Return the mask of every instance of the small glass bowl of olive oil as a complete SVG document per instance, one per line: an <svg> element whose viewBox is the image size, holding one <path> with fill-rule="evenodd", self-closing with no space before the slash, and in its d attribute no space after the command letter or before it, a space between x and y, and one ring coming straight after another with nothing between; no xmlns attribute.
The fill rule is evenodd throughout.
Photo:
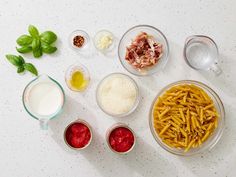
<svg viewBox="0 0 236 177"><path fill-rule="evenodd" d="M73 64L75 65L71 65L67 70L65 78L67 85L72 91L80 92L84 91L88 87L90 80L90 76L88 71L86 67L81 64Z"/></svg>

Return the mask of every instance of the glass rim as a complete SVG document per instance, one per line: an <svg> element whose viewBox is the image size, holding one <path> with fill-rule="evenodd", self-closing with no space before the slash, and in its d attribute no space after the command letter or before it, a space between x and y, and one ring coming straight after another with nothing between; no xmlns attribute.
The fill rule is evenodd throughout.
<svg viewBox="0 0 236 177"><path fill-rule="evenodd" d="M160 90L152 102L151 106L149 110L149 128L153 137L158 144L164 149L172 154L180 156L192 156L203 152L207 150L211 150L218 142L222 136L224 130L225 124L225 109L222 101L218 95L215 91L205 84L201 82L193 80L178 80L180 81L173 82L169 84ZM183 152L179 151L179 153L176 148L172 148L165 144L161 139L157 133L153 125L153 110L154 105L159 97L167 90L173 86L177 85L181 85L182 84L197 84L197 86L207 91L212 94L212 95L210 96L214 101L215 100L219 107L219 111L221 123L222 125L218 127L219 129L217 134L211 135L215 138L211 140L207 146L203 147L199 146L197 151L188 153L189 152ZM212 97L212 96L213 94L214 99ZM208 142L204 142L203 144L206 143Z"/></svg>
<svg viewBox="0 0 236 177"><path fill-rule="evenodd" d="M143 77L150 76L156 74L158 71L146 74L147 75L138 74L135 72L130 71L124 64L122 61L123 60L121 56L120 55L121 42L127 34L131 31L136 28L143 27L150 28L156 31L164 38L166 45L166 56L165 60L166 60L163 65L162 68L163 69L166 65L168 61L169 57L169 45L168 41L166 37L162 31L155 27L150 25L140 24L141 25L137 25L130 28L123 34L119 42L118 47L118 56L121 64L125 70L132 74L136 76Z"/></svg>
<svg viewBox="0 0 236 177"><path fill-rule="evenodd" d="M141 98L140 93L139 87L138 86L136 82L133 78L126 74L118 72L114 72L109 74L104 77L103 78L99 83L97 86L96 91L96 100L97 104L102 111L108 115L120 118L123 117L127 116L134 112L138 106L139 103ZM102 106L99 100L98 92L100 87L104 80L113 75L117 75L115 74L120 75L122 75L126 77L132 81L135 87L137 94L135 102L132 108L133 109L131 109L127 112L119 114L113 114L105 110Z"/></svg>

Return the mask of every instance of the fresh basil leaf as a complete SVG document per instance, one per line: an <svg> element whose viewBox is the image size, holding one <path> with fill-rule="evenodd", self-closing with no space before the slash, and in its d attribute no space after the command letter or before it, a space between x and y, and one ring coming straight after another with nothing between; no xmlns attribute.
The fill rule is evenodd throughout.
<svg viewBox="0 0 236 177"><path fill-rule="evenodd" d="M32 51L32 47L30 46L24 46L20 48L16 48L16 50L20 53L27 53Z"/></svg>
<svg viewBox="0 0 236 177"><path fill-rule="evenodd" d="M37 76L38 74L38 72L34 65L30 63L26 63L22 66L24 66L24 69L28 71Z"/></svg>
<svg viewBox="0 0 236 177"><path fill-rule="evenodd" d="M54 32L50 31L47 31L43 32L40 36L40 37L42 41L48 43L46 44L51 44L57 40L57 36Z"/></svg>
<svg viewBox="0 0 236 177"><path fill-rule="evenodd" d="M17 73L21 73L25 71L25 70L24 66L21 66L17 68Z"/></svg>
<svg viewBox="0 0 236 177"><path fill-rule="evenodd" d="M29 33L32 37L37 38L39 37L39 33L38 29L34 26L33 25L29 25L28 30Z"/></svg>
<svg viewBox="0 0 236 177"><path fill-rule="evenodd" d="M54 53L57 49L57 48L49 45L45 43L42 43L42 51L45 53L49 54Z"/></svg>
<svg viewBox="0 0 236 177"><path fill-rule="evenodd" d="M27 46L31 44L33 39L32 38L31 36L27 35L21 35L16 41L18 45L23 46Z"/></svg>
<svg viewBox="0 0 236 177"><path fill-rule="evenodd" d="M40 47L39 49L35 50L33 50L33 55L36 59L37 58L41 57L43 53L42 52L42 48Z"/></svg>
<svg viewBox="0 0 236 177"><path fill-rule="evenodd" d="M24 58L22 56L18 55L18 57L21 61L23 65L25 62Z"/></svg>
<svg viewBox="0 0 236 177"><path fill-rule="evenodd" d="M33 39L32 44L32 50L34 51L38 50L41 46L41 42L38 38L34 38L36 39Z"/></svg>
<svg viewBox="0 0 236 177"><path fill-rule="evenodd" d="M12 55L8 54L7 56L6 54L6 57L10 63L14 64L13 65L18 67L23 65L24 63L24 59L21 57L15 56L17 55Z"/></svg>

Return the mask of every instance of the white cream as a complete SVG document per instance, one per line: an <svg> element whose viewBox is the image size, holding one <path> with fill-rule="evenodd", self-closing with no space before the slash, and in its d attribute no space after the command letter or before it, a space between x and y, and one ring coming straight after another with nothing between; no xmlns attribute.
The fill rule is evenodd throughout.
<svg viewBox="0 0 236 177"><path fill-rule="evenodd" d="M136 87L134 82L128 77L124 75L120 74L114 74L104 79L98 89L98 100L102 108L108 113L117 115L126 113L130 111L133 107L136 101L138 95Z"/></svg>
<svg viewBox="0 0 236 177"><path fill-rule="evenodd" d="M29 106L32 112L36 113L36 114L44 116L51 115L57 112L62 106L64 97L62 92L58 85L54 84L56 83L48 82L40 82L32 87L29 93L28 99L29 103Z"/></svg>

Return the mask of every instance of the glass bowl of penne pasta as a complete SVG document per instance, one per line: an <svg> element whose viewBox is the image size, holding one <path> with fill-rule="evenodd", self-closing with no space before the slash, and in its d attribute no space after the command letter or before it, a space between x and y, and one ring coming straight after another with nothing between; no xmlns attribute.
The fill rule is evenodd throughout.
<svg viewBox="0 0 236 177"><path fill-rule="evenodd" d="M211 150L217 143L222 135L225 122L225 112L223 104L216 92L206 85L198 81L186 80L175 82L163 88L155 98L151 106L149 122L151 131L153 136L159 145L167 151L176 155L188 156L200 153L207 150Z"/></svg>

